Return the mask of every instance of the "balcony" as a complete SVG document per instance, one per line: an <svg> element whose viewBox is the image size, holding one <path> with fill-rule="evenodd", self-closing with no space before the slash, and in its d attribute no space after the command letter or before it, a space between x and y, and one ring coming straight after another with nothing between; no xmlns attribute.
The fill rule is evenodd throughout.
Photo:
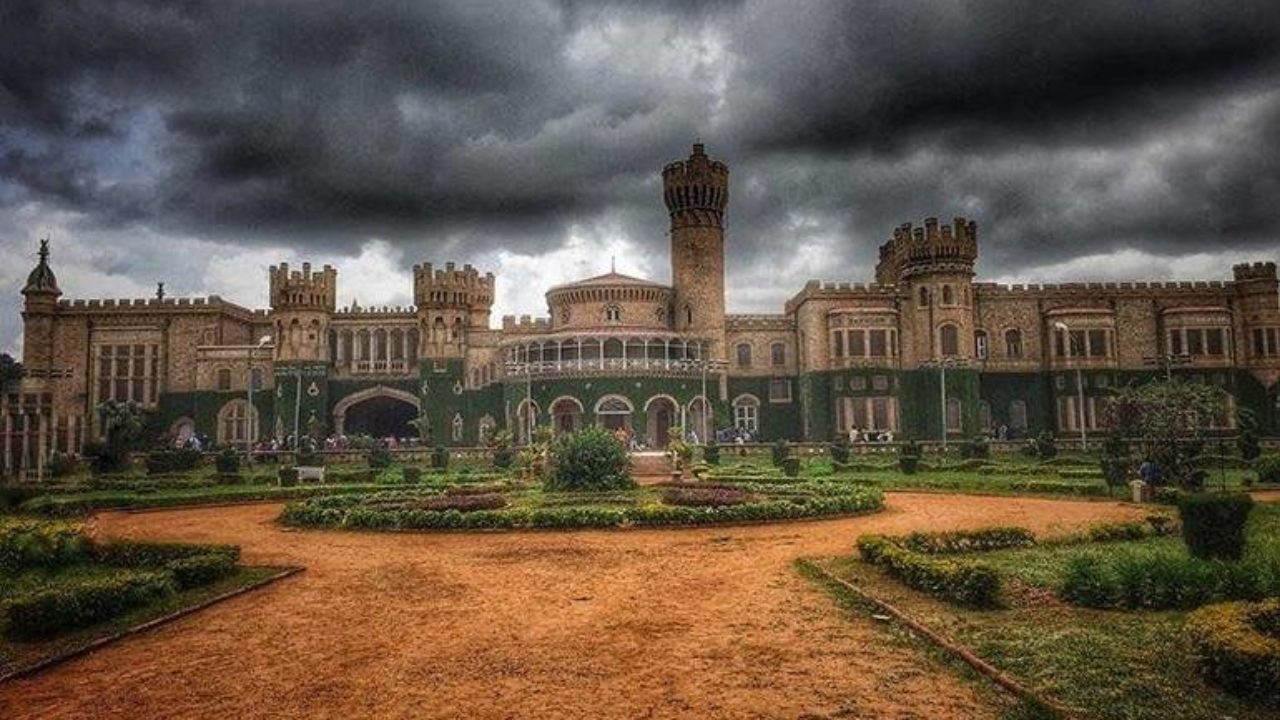
<svg viewBox="0 0 1280 720"><path fill-rule="evenodd" d="M508 363L507 378L518 379L528 376L544 378L550 376L573 375L655 374L688 377L699 377L705 369L710 374L722 371L723 362L693 359L640 358L586 358L578 359L520 362Z"/></svg>
<svg viewBox="0 0 1280 720"><path fill-rule="evenodd" d="M410 371L408 361L402 360L359 360L353 361L348 364L349 369L352 374L371 375L391 375L406 374Z"/></svg>

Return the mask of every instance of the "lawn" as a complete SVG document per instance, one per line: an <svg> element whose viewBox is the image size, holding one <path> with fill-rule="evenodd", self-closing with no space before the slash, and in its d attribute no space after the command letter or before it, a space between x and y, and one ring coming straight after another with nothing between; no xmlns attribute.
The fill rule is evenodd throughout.
<svg viewBox="0 0 1280 720"><path fill-rule="evenodd" d="M819 565L969 648L1000 669L1013 675L1035 692L1069 706L1087 718L1141 720L1175 717L1192 720L1229 717L1244 720L1274 719L1276 711L1237 698L1205 682L1197 667L1195 653L1182 628L1188 613L1182 610L1096 610L1064 604L1056 595L1071 558L1084 553L1113 554L1185 554L1180 537L1168 536L1125 542L1078 544L1043 543L1031 548L991 551L972 556L998 571L1004 581L1003 602L999 609L969 609L908 589L880 568L851 556L822 560ZM1249 558L1280 557L1280 506L1263 504L1256 507L1249 523Z"/></svg>

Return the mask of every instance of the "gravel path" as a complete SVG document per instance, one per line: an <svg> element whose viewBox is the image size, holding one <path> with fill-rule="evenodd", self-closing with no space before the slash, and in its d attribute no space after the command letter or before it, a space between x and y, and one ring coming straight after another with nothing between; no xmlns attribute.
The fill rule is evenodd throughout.
<svg viewBox="0 0 1280 720"><path fill-rule="evenodd" d="M919 651L896 642L867 618L841 613L827 595L798 575L791 565L796 557L848 553L857 534L1007 524L1024 525L1040 531L1070 528L1095 521L1140 516L1142 511L1112 503L921 494L891 494L886 513L859 518L750 527L602 532L477 534L397 534L290 531L274 524L280 505L259 505L100 516L100 529L109 536L240 544L249 563L306 565L305 573L0 689L0 718L684 718L993 718L995 713L973 689Z"/></svg>

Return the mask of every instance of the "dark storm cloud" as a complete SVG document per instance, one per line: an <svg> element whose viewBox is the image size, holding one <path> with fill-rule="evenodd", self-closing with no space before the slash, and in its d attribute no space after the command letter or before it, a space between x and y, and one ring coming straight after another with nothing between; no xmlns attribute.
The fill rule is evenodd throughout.
<svg viewBox="0 0 1280 720"><path fill-rule="evenodd" d="M733 167L732 239L740 265L775 252L797 233L841 239L829 276L868 278L875 245L898 223L931 215L970 214L982 225L984 270L996 272L1126 247L1176 255L1216 243L1223 248L1274 248L1280 217L1280 16L1272 2L747 2L667 3L325 2L15 2L0 11L0 204L37 200L80 212L93 227L144 225L168 232L254 244L286 240L319 248L351 248L374 234L421 248L546 250L562 243L570 226L608 216L646 249L665 244L657 171L698 136Z"/></svg>

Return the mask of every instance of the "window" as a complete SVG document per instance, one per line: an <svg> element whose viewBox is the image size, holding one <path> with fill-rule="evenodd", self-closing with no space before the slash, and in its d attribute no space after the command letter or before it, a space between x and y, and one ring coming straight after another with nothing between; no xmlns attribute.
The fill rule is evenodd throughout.
<svg viewBox="0 0 1280 720"><path fill-rule="evenodd" d="M948 398L946 405L946 426L947 432L960 432L962 428L961 426L962 414L961 410L962 408L960 400L956 398Z"/></svg>
<svg viewBox="0 0 1280 720"><path fill-rule="evenodd" d="M839 358L844 357L844 335L843 331L838 330L832 333L833 353L834 357Z"/></svg>
<svg viewBox="0 0 1280 720"><path fill-rule="evenodd" d="M872 389L882 391L887 390L889 386L889 377L882 375L876 375L872 377Z"/></svg>
<svg viewBox="0 0 1280 720"><path fill-rule="evenodd" d="M1005 341L1006 345L1005 350L1006 357L1011 358L1021 358L1023 353L1022 344L1022 338L1020 330L1014 329L1010 329L1005 332Z"/></svg>
<svg viewBox="0 0 1280 720"><path fill-rule="evenodd" d="M847 397L839 398L836 408L837 414L837 426L843 433L852 429L865 430L897 430L897 410L896 399L890 396L879 396L877 397Z"/></svg>
<svg viewBox="0 0 1280 720"><path fill-rule="evenodd" d="M1188 329L1186 332L1186 339L1187 353L1193 356L1204 355L1204 334L1202 330L1198 329Z"/></svg>
<svg viewBox="0 0 1280 720"><path fill-rule="evenodd" d="M919 291L919 305L922 307L926 307L929 303L929 295L927 287L921 287Z"/></svg>
<svg viewBox="0 0 1280 720"><path fill-rule="evenodd" d="M867 379L863 376L854 376L849 378L849 389L858 391L865 390L867 386Z"/></svg>
<svg viewBox="0 0 1280 720"><path fill-rule="evenodd" d="M1110 355L1108 331L1096 329L1088 331L1089 355L1092 357L1105 357Z"/></svg>
<svg viewBox="0 0 1280 720"><path fill-rule="evenodd" d="M252 438L258 438L258 419L256 409L249 406L246 400L238 399L225 404L218 414L217 439L220 444L227 444L246 443Z"/></svg>
<svg viewBox="0 0 1280 720"><path fill-rule="evenodd" d="M770 381L769 388L769 402L783 403L791 401L791 389L790 380L785 378L775 378Z"/></svg>
<svg viewBox="0 0 1280 720"><path fill-rule="evenodd" d="M158 394L159 345L154 344L135 344L131 345L102 345L95 348L97 356L97 378L95 403L110 400L125 402L131 401L145 406L155 404Z"/></svg>
<svg viewBox="0 0 1280 720"><path fill-rule="evenodd" d="M750 432L758 432L759 422L759 401L756 397L749 395L743 395L734 399L733 403L734 417L734 425L738 429Z"/></svg>
<svg viewBox="0 0 1280 720"><path fill-rule="evenodd" d="M959 355L958 328L954 325L942 325L939 331L940 339L941 355L949 357Z"/></svg>
<svg viewBox="0 0 1280 720"><path fill-rule="evenodd" d="M887 331L883 330L870 330L868 334L869 338L869 352L872 357L886 357L888 354Z"/></svg>
<svg viewBox="0 0 1280 720"><path fill-rule="evenodd" d="M684 307L686 318L686 323L691 325L693 322L693 315L691 306L687 305Z"/></svg>
<svg viewBox="0 0 1280 720"><path fill-rule="evenodd" d="M617 323L621 321L621 310L619 306L615 305L610 305L605 307L605 321L609 323Z"/></svg>
<svg viewBox="0 0 1280 720"><path fill-rule="evenodd" d="M866 357L866 352L865 331L861 330L850 330L848 344L849 352L849 356L857 358Z"/></svg>
<svg viewBox="0 0 1280 720"><path fill-rule="evenodd" d="M1205 329L1205 354L1212 356L1220 356L1225 355L1225 334L1224 329L1220 328Z"/></svg>
<svg viewBox="0 0 1280 720"><path fill-rule="evenodd" d="M749 367L752 363L752 349L750 344L746 343L741 343L736 346L736 358L738 367Z"/></svg>
<svg viewBox="0 0 1280 720"><path fill-rule="evenodd" d="M1173 355L1180 355L1184 354L1183 335L1180 330L1174 330L1170 332L1169 339L1169 352Z"/></svg>
<svg viewBox="0 0 1280 720"><path fill-rule="evenodd" d="M224 368L216 370L216 389L222 391L231 390L231 373L230 369Z"/></svg>
<svg viewBox="0 0 1280 720"><path fill-rule="evenodd" d="M1027 427L1027 406L1025 401L1021 400L1012 400L1009 406L1009 424L1012 429L1019 430L1025 430Z"/></svg>
<svg viewBox="0 0 1280 720"><path fill-rule="evenodd" d="M786 348L784 343L776 342L770 346L771 356L771 364L774 366L784 366L786 363Z"/></svg>
<svg viewBox="0 0 1280 720"><path fill-rule="evenodd" d="M975 332L975 356L980 359L986 359L988 355L988 338L986 332L980 330Z"/></svg>
<svg viewBox="0 0 1280 720"><path fill-rule="evenodd" d="M464 424L463 418L460 413L456 413L452 421L451 434L452 442L459 443L463 440Z"/></svg>
<svg viewBox="0 0 1280 720"><path fill-rule="evenodd" d="M944 285L942 289L942 305L954 305L954 292L952 286L948 285Z"/></svg>
<svg viewBox="0 0 1280 720"><path fill-rule="evenodd" d="M250 376L251 388L256 392L261 390L263 386L263 374L261 368L252 368Z"/></svg>

